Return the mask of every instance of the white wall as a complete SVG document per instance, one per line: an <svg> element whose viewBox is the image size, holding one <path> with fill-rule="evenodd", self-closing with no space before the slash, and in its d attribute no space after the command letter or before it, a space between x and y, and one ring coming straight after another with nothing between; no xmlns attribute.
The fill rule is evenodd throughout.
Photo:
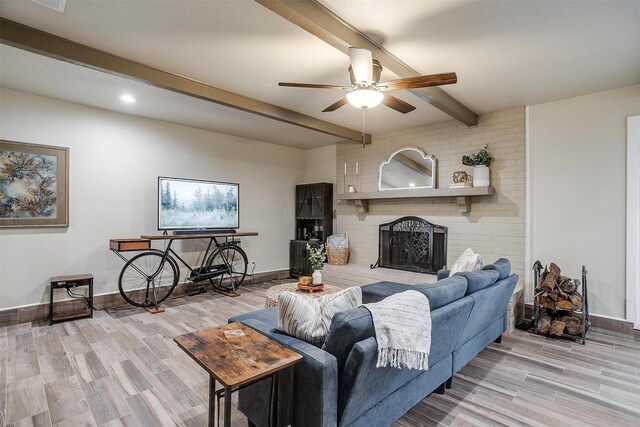
<svg viewBox="0 0 640 427"><path fill-rule="evenodd" d="M117 276L124 263L108 250L109 239L156 233L156 188L158 175L240 182L240 228L245 231L258 231L260 236L243 238L243 245L250 259L256 261L256 273L288 268L288 241L294 235L294 186L305 178L305 153L300 150L98 109L0 88L0 139L70 147L70 226L65 229L0 229L0 309L48 301L47 286L51 276L91 272L96 279L96 293L117 292ZM194 260L199 253L193 250L196 242L185 242L184 250L189 250L188 258Z"/></svg>
<svg viewBox="0 0 640 427"><path fill-rule="evenodd" d="M305 167L304 183L309 183L326 182L334 184L334 192L335 194L336 171L336 166L337 144L308 150L304 152L305 158L304 169Z"/></svg>
<svg viewBox="0 0 640 427"><path fill-rule="evenodd" d="M582 264L586 265L588 272L590 312L625 319L625 285L626 117L640 114L640 85L628 87L530 107L529 119L530 153L530 194L531 226L530 251L533 260L540 259L544 264L554 261L571 277L579 277Z"/></svg>

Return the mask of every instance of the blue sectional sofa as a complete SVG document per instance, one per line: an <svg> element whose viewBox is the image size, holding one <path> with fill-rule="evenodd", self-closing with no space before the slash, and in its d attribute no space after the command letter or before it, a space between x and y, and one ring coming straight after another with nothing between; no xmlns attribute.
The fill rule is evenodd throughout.
<svg viewBox="0 0 640 427"><path fill-rule="evenodd" d="M303 361L294 367L293 396L280 396L278 410L287 411L292 404L292 425L308 427L319 426L385 426L391 424L433 391L444 393L446 386L451 386L453 375L493 341L498 341L506 328L506 313L507 305L518 280L518 276L510 273L510 262L504 258L478 272L454 274L451 278L446 270L438 273L440 280L433 284L423 285L409 285L391 282L381 282L363 286L363 303L378 302L390 295L410 289L422 291L430 301L432 324L432 344L427 371L391 368L376 368L377 346L371 316L368 310L362 307L338 313L333 317L329 332L322 346L318 347L288 335L277 328L277 308L257 311L230 318L230 322L239 321L303 355ZM250 423L261 427L268 425L271 385L268 379L239 391L238 407L249 419Z"/></svg>

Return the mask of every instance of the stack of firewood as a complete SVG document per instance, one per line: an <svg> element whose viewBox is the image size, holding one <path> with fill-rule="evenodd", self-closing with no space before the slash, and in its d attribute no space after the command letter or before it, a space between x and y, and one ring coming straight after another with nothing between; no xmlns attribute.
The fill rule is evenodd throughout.
<svg viewBox="0 0 640 427"><path fill-rule="evenodd" d="M582 296L578 291L581 284L580 280L566 277L561 275L561 270L555 263L551 263L540 276L535 292L535 302L539 307L539 316L537 322L537 333L560 336L564 334L579 335L582 331L582 318L574 312L582 310Z"/></svg>

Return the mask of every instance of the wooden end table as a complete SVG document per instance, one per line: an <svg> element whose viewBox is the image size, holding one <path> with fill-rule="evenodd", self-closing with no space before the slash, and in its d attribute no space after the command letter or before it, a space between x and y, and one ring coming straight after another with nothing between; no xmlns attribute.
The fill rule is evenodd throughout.
<svg viewBox="0 0 640 427"><path fill-rule="evenodd" d="M49 315L49 325L59 322L68 320L86 318L93 318L93 313L94 309L93 302L93 276L90 274L78 274L80 275L61 276L51 277L50 282ZM66 289L70 296L74 299L86 299L87 308L79 313L67 313L61 316L55 317L54 312L54 289ZM70 293L71 289L75 290L80 287L87 287L87 296L80 296Z"/></svg>
<svg viewBox="0 0 640 427"><path fill-rule="evenodd" d="M277 402L278 372L301 361L303 357L298 353L240 323L229 324L182 335L174 338L176 344L210 374L209 394L209 416L208 427L214 427L216 418L215 411L215 398L224 397L224 427L231 427L231 397L232 393L267 377L272 376L271 407L272 407L270 424L277 425ZM225 332L242 330L243 336L226 337ZM215 390L215 380L222 384L223 389Z"/></svg>
<svg viewBox="0 0 640 427"><path fill-rule="evenodd" d="M310 298L316 299L324 295L336 293L343 289L334 286L326 285L325 283L323 291L311 293L305 291L299 290L297 286L297 282L289 283L277 285L269 288L265 294L265 307L268 308L278 307L278 297L281 293L286 292L295 293L306 296Z"/></svg>

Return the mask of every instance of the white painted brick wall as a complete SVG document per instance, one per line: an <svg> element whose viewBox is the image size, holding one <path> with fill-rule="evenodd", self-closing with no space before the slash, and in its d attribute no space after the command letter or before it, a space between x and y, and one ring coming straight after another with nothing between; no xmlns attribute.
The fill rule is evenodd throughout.
<svg viewBox="0 0 640 427"><path fill-rule="evenodd" d="M497 191L494 196L473 197L470 213L459 213L455 198L375 200L369 202L369 214L358 216L353 202L339 201L336 213L337 232L347 232L350 238L351 254L350 262L368 265L376 261L378 254L378 226L406 215L415 215L448 227L448 255L447 264L451 265L468 246L480 253L487 264L501 257L511 260L513 272L523 277L525 246L525 143L524 107L518 107L481 115L477 127L469 128L453 120L374 136L372 144L364 149L360 145L340 144L337 151L337 194L343 193L346 185L354 185L361 192L377 191L378 167L394 151L406 146L416 146L437 158L437 188L448 188L454 171L464 170L471 174L472 168L461 165L461 156L477 151L487 142L494 159L491 169L491 182ZM356 181L355 162L359 162L360 175ZM346 183L344 177L344 162L347 166Z"/></svg>

